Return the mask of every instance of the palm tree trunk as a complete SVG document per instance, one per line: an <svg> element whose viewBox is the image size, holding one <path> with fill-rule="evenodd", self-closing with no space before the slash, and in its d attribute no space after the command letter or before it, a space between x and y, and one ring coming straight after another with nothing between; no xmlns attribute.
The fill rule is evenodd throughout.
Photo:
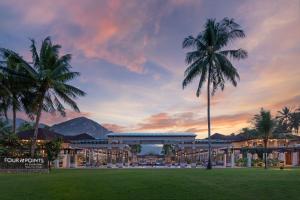
<svg viewBox="0 0 300 200"><path fill-rule="evenodd" d="M211 74L210 71L210 67L209 69L208 76L207 93L207 112L208 128L208 155L209 153L208 158L207 170L208 169L212 169L211 156L211 137L210 139L211 134L211 130L210 113L210 78Z"/></svg>
<svg viewBox="0 0 300 200"><path fill-rule="evenodd" d="M16 134L16 106L13 102L12 110L13 114L13 125L12 130L13 128L13 134Z"/></svg>
<svg viewBox="0 0 300 200"><path fill-rule="evenodd" d="M38 134L39 123L41 115L43 105L42 100L39 105L39 106L36 118L34 133L32 140L31 152L31 156L34 157L35 153L36 146L36 142Z"/></svg>
<svg viewBox="0 0 300 200"><path fill-rule="evenodd" d="M267 147L268 139L265 139L264 142L265 149L264 153L264 157L265 167L263 168L267 169Z"/></svg>

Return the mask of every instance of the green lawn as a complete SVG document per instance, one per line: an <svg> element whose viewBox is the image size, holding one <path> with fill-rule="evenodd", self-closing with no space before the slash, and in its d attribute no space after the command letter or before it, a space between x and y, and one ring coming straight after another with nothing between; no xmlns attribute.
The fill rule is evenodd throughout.
<svg viewBox="0 0 300 200"><path fill-rule="evenodd" d="M224 199L258 200L261 199L300 199L300 169L290 169L280 170L270 169L266 170L262 169L217 169L210 171L202 169L109 169L81 170L55 170L48 174L0 174L0 200L12 199L33 200L51 199L74 200L113 199L117 200L124 199L136 200L151 199L206 199L204 200L215 199L219 200Z"/></svg>

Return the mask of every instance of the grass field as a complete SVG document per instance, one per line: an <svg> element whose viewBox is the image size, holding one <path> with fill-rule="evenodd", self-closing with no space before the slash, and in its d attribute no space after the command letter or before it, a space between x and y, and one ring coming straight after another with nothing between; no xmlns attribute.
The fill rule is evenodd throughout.
<svg viewBox="0 0 300 200"><path fill-rule="evenodd" d="M51 199L74 200L112 199L116 200L121 199L139 200L148 199L203 199L207 200L214 199L220 200L225 199L257 200L262 199L300 199L300 169L291 169L279 170L271 169L267 170L259 169L217 169L210 171L202 169L96 169L94 170L82 169L72 170L54 170L49 174L0 174L0 200L10 199L35 200Z"/></svg>

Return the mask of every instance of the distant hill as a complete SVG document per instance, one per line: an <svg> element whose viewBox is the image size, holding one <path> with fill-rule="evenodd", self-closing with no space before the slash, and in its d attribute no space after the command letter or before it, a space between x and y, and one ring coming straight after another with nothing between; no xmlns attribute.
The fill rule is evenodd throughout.
<svg viewBox="0 0 300 200"><path fill-rule="evenodd" d="M218 133L213 133L215 134L211 135L211 139L216 140L220 140L235 141L239 141L247 139L246 137L241 134L234 135L234 134L229 135L225 135Z"/></svg>
<svg viewBox="0 0 300 200"><path fill-rule="evenodd" d="M96 122L92 120L85 117L78 117L80 118L76 118L57 124L53 125L50 129L58 133L68 136L72 136L84 133L86 133L93 137L98 139L102 139L106 138L106 134L113 132L105 128Z"/></svg>

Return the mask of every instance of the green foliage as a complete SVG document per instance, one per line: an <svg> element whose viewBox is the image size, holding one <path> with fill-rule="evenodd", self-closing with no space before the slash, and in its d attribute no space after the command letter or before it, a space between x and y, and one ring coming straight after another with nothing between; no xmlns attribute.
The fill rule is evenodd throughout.
<svg viewBox="0 0 300 200"><path fill-rule="evenodd" d="M8 122L1 119L0 120L0 155L5 156L14 156L19 155L22 153L21 144L16 134L11 131L11 126L9 126Z"/></svg>
<svg viewBox="0 0 300 200"><path fill-rule="evenodd" d="M245 50L241 49L230 50L224 49L228 44L236 39L245 37L244 31L241 28L233 19L224 18L224 19L217 23L215 19L208 19L204 27L204 30L195 37L191 36L185 38L182 44L182 48L190 48L194 49L186 54L186 63L189 65L184 74L184 79L182 84L184 88L193 81L196 77L200 77L200 79L196 95L199 96L202 87L206 81L210 82L212 85L212 93L213 95L218 88L224 89L226 80L232 83L232 85L236 86L239 75L236 69L230 61L232 59L239 60L247 57L247 53Z"/></svg>
<svg viewBox="0 0 300 200"><path fill-rule="evenodd" d="M18 128L19 133L21 131L25 131L34 129L34 128L33 124L32 124L28 122L23 122Z"/></svg>
<svg viewBox="0 0 300 200"><path fill-rule="evenodd" d="M45 200L62 199L82 200L83 199L93 200L97 199L114 200L120 199L125 200L139 199L140 200L157 200L161 199L184 200L223 200L227 199L234 200L273 199L271 200L299 199L300 172L299 168L290 169L283 172L279 170L265 170L249 168L250 169L219 169L212 172L201 169L134 169L65 169L53 170L51 174L6 174L0 173L0 191L2 200L15 199Z"/></svg>
<svg viewBox="0 0 300 200"><path fill-rule="evenodd" d="M43 40L41 47L38 52L35 41L31 40L30 50L32 55L32 62L28 62L16 53L8 49L0 48L1 55L5 60L6 65L1 67L1 71L0 81L5 83L8 87L7 98L0 98L0 106L3 102L5 103L2 110L7 110L10 104L12 104L14 113L18 110L21 104L18 102L21 102L26 112L32 119L35 115L35 129L33 141L32 155L33 155L36 144L37 131L42 111L52 113L57 111L64 116L66 115L64 104L69 105L74 110L80 112L75 100L79 96L84 96L86 93L68 83L80 75L78 72L72 72L70 63L71 59L71 54L60 55L60 51L61 45L53 44L49 36ZM4 93L5 89L1 88L0 92ZM15 121L15 113L14 115L14 123Z"/></svg>
<svg viewBox="0 0 300 200"><path fill-rule="evenodd" d="M142 148L143 147L139 144L134 144L136 145L130 145L131 151L131 152L136 154L141 152Z"/></svg>
<svg viewBox="0 0 300 200"><path fill-rule="evenodd" d="M197 86L196 96L198 97L203 86L207 81L207 110L209 154L207 169L211 169L211 153L210 136L211 132L210 119L210 96L214 94L218 88L219 89L224 90L226 81L228 81L234 86L236 86L239 79L239 75L231 60L236 60L245 59L248 54L244 49L237 49L229 50L224 48L236 39L245 37L244 31L241 29L240 25L235 22L234 19L225 18L218 22L214 19L208 19L204 26L204 30L195 37L191 35L184 39L182 46L185 50L187 48L192 50L186 53L185 61L188 66L184 73L184 79L182 83L183 90L188 85L192 83L195 78L199 78L198 88Z"/></svg>
<svg viewBox="0 0 300 200"><path fill-rule="evenodd" d="M242 167L246 167L247 165L247 158L239 158L236 162L237 166Z"/></svg>
<svg viewBox="0 0 300 200"><path fill-rule="evenodd" d="M277 112L278 114L276 117L277 121L277 125L275 131L273 132L278 133L290 133L294 131L297 135L299 131L300 121L300 110L299 108L294 110L286 106L281 110Z"/></svg>
<svg viewBox="0 0 300 200"><path fill-rule="evenodd" d="M175 146L170 144L164 144L162 150L162 154L167 155L174 155L175 153Z"/></svg>
<svg viewBox="0 0 300 200"><path fill-rule="evenodd" d="M53 140L46 143L45 143L44 147L45 145L45 149L47 156L47 158L49 162L49 168L50 166L50 162L54 161L58 156L59 152L60 153L62 141L60 138L57 138Z"/></svg>
<svg viewBox="0 0 300 200"><path fill-rule="evenodd" d="M275 121L272 117L270 111L267 111L262 108L260 111L260 113L254 116L253 121L253 123L255 127L259 134L260 135L265 139L263 140L267 140L271 137L273 129L274 129L275 125Z"/></svg>

